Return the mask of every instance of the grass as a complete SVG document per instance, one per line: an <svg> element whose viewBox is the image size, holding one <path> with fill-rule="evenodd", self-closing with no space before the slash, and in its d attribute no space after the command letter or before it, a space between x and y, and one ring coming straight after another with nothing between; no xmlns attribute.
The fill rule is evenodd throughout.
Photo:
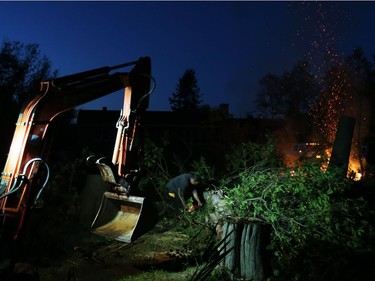
<svg viewBox="0 0 375 281"><path fill-rule="evenodd" d="M140 274L126 277L119 280L118 281L154 281L152 280L159 281L187 281L191 279L191 277L194 273L197 267L188 267L187 269L181 272L171 272L160 270L154 270L149 272L145 272Z"/></svg>

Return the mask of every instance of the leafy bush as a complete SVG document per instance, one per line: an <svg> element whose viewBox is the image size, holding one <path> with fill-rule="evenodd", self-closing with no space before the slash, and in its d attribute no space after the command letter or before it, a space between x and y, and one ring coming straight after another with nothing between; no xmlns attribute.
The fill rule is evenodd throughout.
<svg viewBox="0 0 375 281"><path fill-rule="evenodd" d="M260 222L271 226L270 241L268 248L272 253L273 257L275 274L281 271L286 272L296 258L312 244L323 243L349 249L365 249L370 247L369 242L374 233L371 225L367 219L370 215L363 198L350 198L346 195L351 186L351 181L342 177L342 173L332 168L327 171L322 170L322 163L314 161L306 161L299 165L292 168L281 167L276 159L270 159L276 152L270 141L266 147L250 143L244 144L236 151L228 157L232 171L222 179L221 187L224 192L227 211L227 219L235 222L252 221Z"/></svg>
<svg viewBox="0 0 375 281"><path fill-rule="evenodd" d="M220 178L203 158L193 164L191 168L204 178L218 182L216 187L222 190L224 194L226 210L224 219L236 222L249 222L254 221L270 227L268 248L272 255L272 264L273 274L291 280L309 280L303 278L300 271L304 268L313 268L313 255L320 255L329 254L331 249L344 251L371 250L373 243L374 231L369 219L372 215L362 197L349 197L348 193L353 187L353 182L342 177L341 171L337 171L333 168L326 172L322 168L325 160L302 160L292 168L284 167L278 157L278 153L270 137L265 144L244 143L234 148L226 157L228 170L226 174ZM162 189L169 177L170 168L165 163L162 148L154 147L145 164L150 175L149 179L158 178L152 183ZM214 207L208 205L198 213L182 214L180 222L185 222L189 226L205 226L208 213L212 213ZM298 262L303 263L302 267L298 268ZM311 271L305 274L312 275ZM192 234L197 233L193 229Z"/></svg>

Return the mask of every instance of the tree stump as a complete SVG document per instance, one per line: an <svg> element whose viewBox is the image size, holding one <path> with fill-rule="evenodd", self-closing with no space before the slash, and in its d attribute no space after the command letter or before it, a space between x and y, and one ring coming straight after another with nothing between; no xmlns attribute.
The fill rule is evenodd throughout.
<svg viewBox="0 0 375 281"><path fill-rule="evenodd" d="M224 241L220 251L222 253L232 248L226 255L224 259L222 260L221 265L221 266L226 268L229 272L234 273L235 267L235 251L236 233L235 228L234 230L235 225L227 222L225 222L223 226L222 238Z"/></svg>
<svg viewBox="0 0 375 281"><path fill-rule="evenodd" d="M226 250L232 249L224 258L221 264L227 271L231 273L234 278L238 278L240 280L245 280L260 281L264 280L264 275L261 251L261 225L258 223L251 223L237 224L226 222L223 225L222 239L225 239L223 246L220 250L222 252Z"/></svg>

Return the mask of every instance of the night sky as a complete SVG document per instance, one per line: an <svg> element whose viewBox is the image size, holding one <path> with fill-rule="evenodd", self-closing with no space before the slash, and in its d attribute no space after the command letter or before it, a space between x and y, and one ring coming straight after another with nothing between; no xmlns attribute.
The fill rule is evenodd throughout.
<svg viewBox="0 0 375 281"><path fill-rule="evenodd" d="M284 2L280 1L198 2L181 1L173 2L119 2L31 2L0 2L0 35L2 40L20 41L24 43L37 43L42 53L51 60L53 69L57 69L61 76L104 66L111 66L135 60L142 56L150 56L152 60L152 73L157 82L156 89L150 98L150 110L171 110L168 99L175 89L179 79L188 68L195 69L204 104L216 107L223 103L228 103L230 112L236 116L243 116L254 111L254 100L259 87L258 81L268 73L279 75L289 70L299 61L305 59L310 60L316 68L325 63L324 59L327 49L341 56L349 55L355 47L362 47L370 61L375 51L375 2ZM86 109L100 109L104 107L117 110L122 100L122 93L115 93L80 107Z"/></svg>

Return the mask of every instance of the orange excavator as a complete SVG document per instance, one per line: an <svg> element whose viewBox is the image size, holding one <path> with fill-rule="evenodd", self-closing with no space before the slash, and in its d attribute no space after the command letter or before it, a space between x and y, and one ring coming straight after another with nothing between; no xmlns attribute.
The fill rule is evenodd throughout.
<svg viewBox="0 0 375 281"><path fill-rule="evenodd" d="M138 182L141 168L143 150L142 137L140 136L143 113L148 109L149 97L155 86L154 80L151 75L151 59L147 57L142 57L137 60L111 67L104 67L41 82L41 90L33 99L24 106L19 115L10 149L4 169L1 175L0 190L0 236L15 240L20 239L25 232L33 209L37 206L45 188L48 188L48 181L50 174L48 160L50 148L48 133L49 126L59 114L83 104L123 89L124 93L123 107L116 125L117 133L111 163L105 163L102 158L95 161L103 180L111 184L112 190L104 192L101 206L92 224L92 232L124 242L131 242L142 212L144 198L132 195L132 191ZM118 72L119 69L133 67L129 72Z"/></svg>

